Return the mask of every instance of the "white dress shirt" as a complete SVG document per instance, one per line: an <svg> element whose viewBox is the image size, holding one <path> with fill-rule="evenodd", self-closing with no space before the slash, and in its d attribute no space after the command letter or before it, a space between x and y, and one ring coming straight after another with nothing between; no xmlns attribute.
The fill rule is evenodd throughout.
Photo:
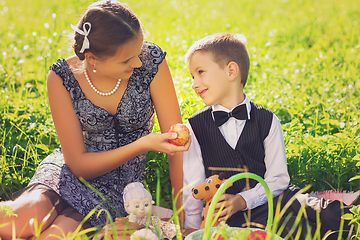
<svg viewBox="0 0 360 240"><path fill-rule="evenodd" d="M189 123L186 123L191 133L191 144L188 150L183 155L183 162L184 178L183 183L184 189L183 196L183 200L185 215L185 228L192 228L199 229L201 224L201 216L203 209L203 201L193 198L191 190L197 185L205 181L205 171L200 147L195 135ZM280 195L288 186L290 179L287 169L287 163L283 135L281 125L278 118L273 114L272 124L268 136L264 139L265 158L264 160L266 168L264 179L268 185L274 197ZM225 123L218 128L230 146L235 149L236 145L245 125L246 120L238 120L232 117ZM259 182L255 187L249 190L238 193L245 199L248 209L252 209L261 205L267 202L267 198L264 188ZM248 112L248 117L250 118L251 105L249 100L245 94L245 100L240 104L246 104ZM229 112L230 110L220 105L211 106L214 111L221 110Z"/></svg>

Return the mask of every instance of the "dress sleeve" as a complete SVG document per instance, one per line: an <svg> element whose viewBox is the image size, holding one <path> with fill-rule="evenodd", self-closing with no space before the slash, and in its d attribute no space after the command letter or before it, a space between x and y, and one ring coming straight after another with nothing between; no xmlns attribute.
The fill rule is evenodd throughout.
<svg viewBox="0 0 360 240"><path fill-rule="evenodd" d="M71 71L65 59L58 59L50 68L50 70L52 70L63 79L63 84L67 90L68 91L70 91L71 88L73 88L74 80L73 82L72 76L73 76Z"/></svg>
<svg viewBox="0 0 360 240"><path fill-rule="evenodd" d="M157 45L153 43L148 42L144 42L141 53L139 57L142 63L142 65L139 69L140 72L143 76L143 80L146 84L150 85L150 84L157 73L159 64L161 64L166 55L166 52L165 52Z"/></svg>

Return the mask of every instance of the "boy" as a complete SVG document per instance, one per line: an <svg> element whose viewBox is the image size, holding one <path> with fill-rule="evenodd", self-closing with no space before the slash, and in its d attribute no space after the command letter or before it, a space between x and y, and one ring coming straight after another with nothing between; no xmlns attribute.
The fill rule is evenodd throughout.
<svg viewBox="0 0 360 240"><path fill-rule="evenodd" d="M287 163L282 131L278 118L270 111L251 102L243 92L247 80L250 63L245 37L239 34L217 33L199 40L192 45L185 56L187 64L193 80L192 87L208 107L201 110L188 118L188 124L192 138L188 152L184 152L183 162L184 178L184 190L183 199L185 215L185 229L198 229L201 223L201 214L203 207L203 202L195 199L192 195L191 189L213 174L208 167L244 168L264 178L273 194L275 207L281 193L282 207L299 189L294 186L289 186L290 179L287 169ZM225 220L228 225L236 227L242 226L246 221L244 214L251 208L250 221L257 226L265 226L267 222L267 199L264 189L260 183L250 179L248 183L250 189L246 189L246 180L238 181L222 195L216 207L217 210L225 202L225 206L220 215L219 221ZM316 229L316 210L321 210L322 227L320 231L322 236L329 230L338 230L340 225L340 215L349 209L342 209L339 201L326 201L311 197L307 194L298 194L295 200L287 212L289 218L282 233L283 237L289 234L296 235L297 231L291 233L291 229L302 203L306 205L306 211L312 235ZM301 240L307 235L307 219L302 218L300 222ZM233 171L224 171L226 179L239 172ZM350 228L345 222L344 229ZM280 226L284 221L285 217L280 222Z"/></svg>

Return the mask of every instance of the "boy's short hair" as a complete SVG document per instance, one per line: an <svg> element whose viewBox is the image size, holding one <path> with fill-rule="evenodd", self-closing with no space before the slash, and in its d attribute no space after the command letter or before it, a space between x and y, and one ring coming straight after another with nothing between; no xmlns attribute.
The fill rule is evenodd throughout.
<svg viewBox="0 0 360 240"><path fill-rule="evenodd" d="M247 81L250 64L250 61L247 47L246 46L246 40L245 36L241 34L221 33L216 33L201 39L197 41L190 47L185 56L185 61L187 65L191 57L197 51L205 51L210 53L213 57L213 61L217 63L221 67L225 67L228 63L232 61L238 64L240 71L241 79L241 83L245 86Z"/></svg>

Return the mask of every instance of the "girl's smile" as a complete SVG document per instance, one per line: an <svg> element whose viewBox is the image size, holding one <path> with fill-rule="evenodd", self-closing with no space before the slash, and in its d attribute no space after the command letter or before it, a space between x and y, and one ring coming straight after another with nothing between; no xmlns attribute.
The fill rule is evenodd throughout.
<svg viewBox="0 0 360 240"><path fill-rule="evenodd" d="M128 70L124 72L126 73L132 73L134 69L133 67L131 70Z"/></svg>

